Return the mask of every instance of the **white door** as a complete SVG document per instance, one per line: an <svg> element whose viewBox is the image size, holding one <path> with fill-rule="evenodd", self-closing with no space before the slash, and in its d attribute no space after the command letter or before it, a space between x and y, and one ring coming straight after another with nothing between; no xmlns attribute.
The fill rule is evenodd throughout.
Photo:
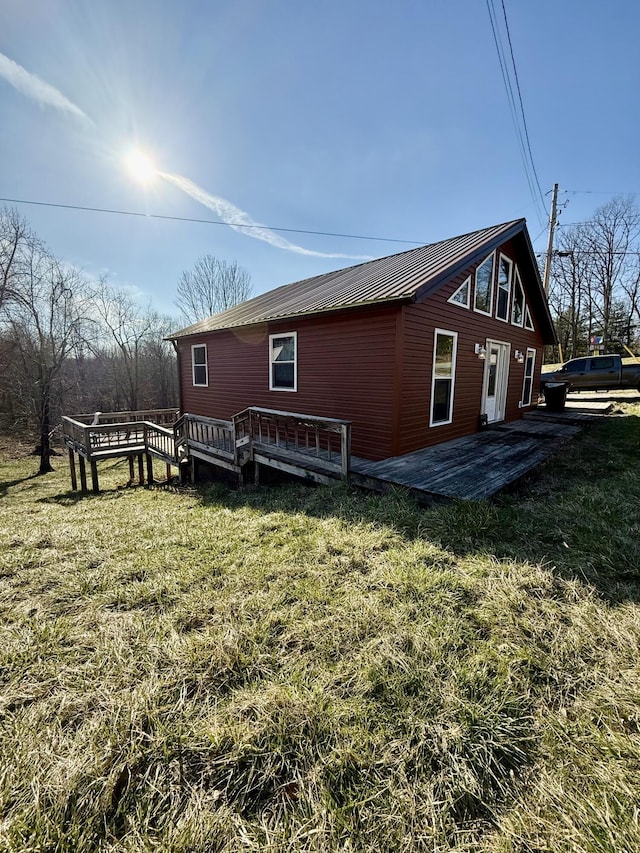
<svg viewBox="0 0 640 853"><path fill-rule="evenodd" d="M487 415L488 423L500 422L505 418L509 366L510 344L487 340L483 392L483 403L482 412Z"/></svg>

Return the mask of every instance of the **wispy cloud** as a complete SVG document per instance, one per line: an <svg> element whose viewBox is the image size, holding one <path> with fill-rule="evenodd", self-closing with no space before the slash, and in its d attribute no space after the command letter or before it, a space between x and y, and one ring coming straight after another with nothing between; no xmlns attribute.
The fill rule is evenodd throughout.
<svg viewBox="0 0 640 853"><path fill-rule="evenodd" d="M158 172L163 179L177 187L195 200L212 210L226 223L231 227L255 239L261 240L279 248L302 255L326 258L338 258L356 260L369 260L370 256L351 255L340 253L328 253L310 250L289 241L265 226L258 223L247 213L228 201L220 197L212 195L185 177L164 172Z"/></svg>
<svg viewBox="0 0 640 853"><path fill-rule="evenodd" d="M82 110L67 98L58 90L35 75L31 73L5 55L0 52L0 75L18 91L44 105L50 106L71 114L93 125L94 123Z"/></svg>

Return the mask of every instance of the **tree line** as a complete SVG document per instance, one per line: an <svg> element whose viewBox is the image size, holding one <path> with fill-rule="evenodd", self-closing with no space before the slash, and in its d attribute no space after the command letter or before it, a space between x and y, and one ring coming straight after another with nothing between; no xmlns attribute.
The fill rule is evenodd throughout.
<svg viewBox="0 0 640 853"><path fill-rule="evenodd" d="M51 470L52 447L63 414L166 408L178 405L178 383L175 352L167 336L178 329L235 304L250 295L249 275L238 266L206 256L181 277L176 302L181 318L169 316L140 305L129 290L114 287L104 278L93 280L55 256L15 209L0 209L0 431L36 438L40 474Z"/></svg>
<svg viewBox="0 0 640 853"><path fill-rule="evenodd" d="M596 209L591 220L560 229L552 259L549 292L549 305L560 345L547 360L564 360L589 353L595 346L605 351L624 354L640 352L640 210L631 198L617 197Z"/></svg>

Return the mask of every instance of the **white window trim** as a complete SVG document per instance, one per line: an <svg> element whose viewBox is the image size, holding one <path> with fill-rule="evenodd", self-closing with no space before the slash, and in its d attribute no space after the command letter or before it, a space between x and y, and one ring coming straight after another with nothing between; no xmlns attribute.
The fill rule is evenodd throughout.
<svg viewBox="0 0 640 853"><path fill-rule="evenodd" d="M470 275L465 280L455 291L447 301L449 303L461 308L469 309L471 303L472 281L472 276ZM467 288L467 299L466 303L455 300L455 296L466 286Z"/></svg>
<svg viewBox="0 0 640 853"><path fill-rule="evenodd" d="M532 397L533 385L533 380L535 373L536 348L528 347L526 350L523 382L520 406L522 408L530 406ZM533 354L532 365L532 370L530 378L529 398L528 402L524 400L524 391L527 378L526 368L530 354Z"/></svg>
<svg viewBox="0 0 640 853"><path fill-rule="evenodd" d="M524 322L524 328L530 331L535 331L535 328L530 310L525 299Z"/></svg>
<svg viewBox="0 0 640 853"><path fill-rule="evenodd" d="M497 287L495 310L495 319L508 324L510 320L514 273L513 274L514 263L512 259L501 253L500 252L498 262ZM500 268L503 260L507 262L509 266L508 286L507 295L507 306L506 317L503 318L498 315L498 310L500 290Z"/></svg>
<svg viewBox="0 0 640 853"><path fill-rule="evenodd" d="M208 351L206 343L202 343L198 344L191 345L192 382L193 387L208 387ZM197 383L195 380L195 370L196 366L200 367L204 366L206 379L204 383ZM194 358L194 350L204 348L205 357L204 360L204 364L196 364Z"/></svg>
<svg viewBox="0 0 640 853"><path fill-rule="evenodd" d="M474 312L478 313L484 316L493 317L493 308L496 274L495 251L494 251L480 262L474 272L474 283L473 308ZM492 271L490 292L489 301L489 311L484 311L476 307L477 285L477 275L478 271L490 258L492 261Z"/></svg>
<svg viewBox="0 0 640 853"><path fill-rule="evenodd" d="M526 304L526 299L524 289L517 265L515 265L515 270L513 284L513 290L511 303L511 324L518 327L522 327L524 324ZM522 319L520 323L514 321L513 315L517 285L519 285L522 295Z"/></svg>
<svg viewBox="0 0 640 853"><path fill-rule="evenodd" d="M298 358L297 331L272 334L269 337L269 390L277 392L297 392L297 362ZM294 367L294 384L292 388L277 387L273 385L273 375L272 366L275 362L273 360L273 340L278 338L293 337L294 339L295 356L293 361Z"/></svg>
<svg viewBox="0 0 640 853"><path fill-rule="evenodd" d="M432 372L431 393L429 406L430 410L429 417L429 427L438 427L447 425L452 423L453 418L455 386L458 332L437 328L434 331L434 339L432 361ZM435 372L436 368L436 354L437 338L439 334L445 335L453 337L453 343L451 377L451 390L449 412L449 416L448 420L444 421L433 422L433 407L436 376Z"/></svg>

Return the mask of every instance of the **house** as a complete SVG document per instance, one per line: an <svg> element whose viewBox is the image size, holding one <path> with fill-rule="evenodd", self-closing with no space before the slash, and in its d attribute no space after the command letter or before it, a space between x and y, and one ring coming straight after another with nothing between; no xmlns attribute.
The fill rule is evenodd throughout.
<svg viewBox="0 0 640 853"><path fill-rule="evenodd" d="M524 218L279 287L172 334L178 355L181 412L227 420L250 406L351 421L351 453L369 460L379 460L473 433L487 423L515 420L536 404L544 344L555 343L555 334Z"/></svg>

